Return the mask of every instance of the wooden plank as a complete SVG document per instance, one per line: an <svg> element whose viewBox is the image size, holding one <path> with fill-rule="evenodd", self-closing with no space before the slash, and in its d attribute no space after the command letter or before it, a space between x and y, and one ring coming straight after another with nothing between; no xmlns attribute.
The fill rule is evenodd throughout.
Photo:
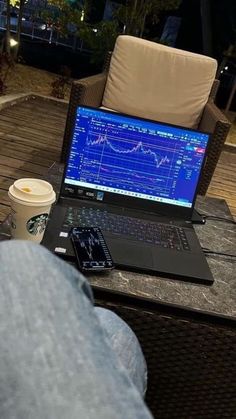
<svg viewBox="0 0 236 419"><path fill-rule="evenodd" d="M18 134L20 133L24 133L27 137L34 136L37 138L41 138L46 139L51 138L49 139L57 140L58 137L63 137L63 133L61 131L55 132L48 132L48 130L43 131L39 128L35 128L31 126L27 125L23 126L15 124L13 119L11 126L11 130L12 131L8 130L8 133ZM5 133L5 129L1 124L1 120L0 123L0 127L1 131Z"/></svg>
<svg viewBox="0 0 236 419"><path fill-rule="evenodd" d="M3 139L1 139L0 142L0 154L4 156L10 156L15 157L21 159L26 159L26 161L30 161L34 163L36 163L47 166L52 164L51 162L55 161L55 152L51 154L48 150L46 151L42 150L38 150L33 147L29 145L25 145L18 143L15 142L13 143Z"/></svg>
<svg viewBox="0 0 236 419"><path fill-rule="evenodd" d="M33 107L29 109L22 107L21 110L21 115L25 115L25 117L30 118L37 119L40 115L40 120L42 118L46 120L49 114L53 120L59 120L64 116L66 116L68 110L64 111L63 111L59 109L54 112L49 108L48 109L44 109L44 112L42 112L42 108L37 108ZM18 120L19 118L18 109L16 108L5 108L5 109L1 111L1 115L8 117L13 117L15 116Z"/></svg>
<svg viewBox="0 0 236 419"><path fill-rule="evenodd" d="M63 138L64 129L67 111L66 107L58 107L42 100L38 101L33 100L26 103L22 103L10 108L7 108L0 113L0 212L0 221L2 221L10 211L10 204L8 196L8 190L10 185L17 179L24 177L44 178L53 162L59 159Z"/></svg>
<svg viewBox="0 0 236 419"><path fill-rule="evenodd" d="M0 176L0 188L3 190L8 190L10 186L14 183L15 179L11 177Z"/></svg>
<svg viewBox="0 0 236 419"><path fill-rule="evenodd" d="M219 178L219 179L224 178L225 180L232 181L234 180L234 169L232 170L227 168L227 165L223 166L225 167L219 168L221 167L216 167L214 174L212 178L212 179Z"/></svg>
<svg viewBox="0 0 236 419"><path fill-rule="evenodd" d="M0 166L2 170L4 170L4 166L5 168L6 166L11 168L22 169L32 173L40 175L44 175L45 173L45 167L32 163L26 161L13 158L0 155ZM0 172L4 175L4 171Z"/></svg>
<svg viewBox="0 0 236 419"><path fill-rule="evenodd" d="M40 112L35 112L35 109L32 109L32 103L27 102L27 107L25 103L24 103L16 107L7 108L0 113L0 133L6 133L15 135L41 142L39 143L45 142L48 144L57 146L58 144L61 148L62 139L64 131L67 111L65 111L58 115L58 106L56 116L52 115L51 108L49 103L48 109L44 105L43 113L41 107ZM14 118L16 111L18 112L18 115ZM43 101L39 103L42 108Z"/></svg>
<svg viewBox="0 0 236 419"><path fill-rule="evenodd" d="M5 176L8 177L10 177L14 179L19 179L25 177L32 177L32 175L34 175L33 177L38 178L42 178L42 175L36 174L38 173L33 173L26 170L22 167L21 169L16 168L12 168L8 166L4 166L0 165L0 173ZM46 170L45 173L46 175Z"/></svg>
<svg viewBox="0 0 236 419"><path fill-rule="evenodd" d="M234 173L231 173L230 170L227 174L227 172L222 173L221 171L218 171L214 173L214 177L212 178L211 182L215 183L216 182L220 183L224 185L224 187L230 186L234 186L235 188L235 184Z"/></svg>
<svg viewBox="0 0 236 419"><path fill-rule="evenodd" d="M230 164L235 165L236 163L236 154L228 152L229 151L223 151L221 154L219 163L222 164L228 164L226 165Z"/></svg>
<svg viewBox="0 0 236 419"><path fill-rule="evenodd" d="M33 126L30 122L25 121L25 127L19 124L19 125L15 124L15 123L14 119L11 124L8 128L5 123L3 125L0 119L0 133L9 134L16 134L19 132L23 132L27 134L27 132L28 132L41 137L57 139L57 137L62 138L64 134L64 127L58 127L58 123L56 127L60 129L50 129L50 127L43 126L39 124L37 126Z"/></svg>
<svg viewBox="0 0 236 419"><path fill-rule="evenodd" d="M55 159L56 161L56 155L60 155L60 150L61 148L58 143L58 146L52 145L50 141L50 143L42 142L35 140L31 138L24 138L24 136L22 136L18 135L18 136L12 134L8 134L4 136L4 139L8 139L12 141L13 143L15 142L19 144L24 144L34 146L36 150L40 150L40 149L45 151L56 152ZM0 143L1 141L1 134L0 136Z"/></svg>
<svg viewBox="0 0 236 419"><path fill-rule="evenodd" d="M22 121L14 119L14 117L9 118L8 122L3 119L3 117L0 117L0 128L3 132L16 130L21 129L31 129L37 131L42 130L44 134L53 135L61 135L65 126L65 121L57 121L53 122L50 120L46 125L46 121L41 120L37 123L28 118L24 117L24 115L21 115Z"/></svg>
<svg viewBox="0 0 236 419"><path fill-rule="evenodd" d="M45 133L57 135L61 133L61 129L66 126L65 125L65 119L61 120L60 119L53 121L51 117L50 116L50 121L48 121L48 117L44 119L40 117L40 121L36 119L34 120L21 114L17 119L15 116L11 116L7 117L3 115L0 116L0 125L1 129L8 128L12 128L17 129L23 126L28 127L30 126L33 129L37 130L41 129Z"/></svg>
<svg viewBox="0 0 236 419"><path fill-rule="evenodd" d="M0 204L0 222L2 222L10 212L10 206L8 206Z"/></svg>
<svg viewBox="0 0 236 419"><path fill-rule="evenodd" d="M61 116L66 116L68 111L67 109L62 109L58 108L54 110L53 110L49 107L44 109L44 111L42 114L42 107L37 107L33 106L29 108L23 107L21 109L21 114L26 116L37 120L38 114L40 114L40 117L45 119L46 120L48 115L54 120L59 120L63 117ZM19 118L18 109L19 108L15 108L11 107L13 108L5 108L1 113L1 115L10 116L14 116L18 118Z"/></svg>
<svg viewBox="0 0 236 419"><path fill-rule="evenodd" d="M12 126L9 126L9 128L5 127L1 127L1 120L0 123L0 135L5 135L12 132L13 131Z"/></svg>
<svg viewBox="0 0 236 419"><path fill-rule="evenodd" d="M8 207L10 204L10 200L8 196L7 190L1 189L0 190L0 200L1 204L7 205Z"/></svg>
<svg viewBox="0 0 236 419"><path fill-rule="evenodd" d="M209 185L209 188L213 187L219 190L225 190L233 193L234 195L235 191L235 184L234 182L230 182L227 180L223 181L222 179L220 180L216 179L215 178L213 182L212 180L210 187Z"/></svg>
<svg viewBox="0 0 236 419"><path fill-rule="evenodd" d="M234 171L235 165L236 164L226 163L219 162L219 165L218 163L216 170L218 171L222 171L220 170L224 171L225 169L226 167L227 169L227 173L230 169L230 171Z"/></svg>
<svg viewBox="0 0 236 419"><path fill-rule="evenodd" d="M68 108L68 104L64 106L59 106L51 103L47 103L47 101L38 102L33 100L34 101L24 102L24 103L22 107L23 110L29 110L27 111L32 112L35 110L36 112L40 112L42 114L47 114L48 111L50 111L50 114L54 115L56 117L62 112L67 112Z"/></svg>
<svg viewBox="0 0 236 419"><path fill-rule="evenodd" d="M213 179L215 175L222 176L223 176L227 179L230 180L234 179L234 174L235 166L231 166L226 164L224 165L217 165L217 166L214 173L213 177Z"/></svg>
<svg viewBox="0 0 236 419"><path fill-rule="evenodd" d="M52 113L58 114L61 112L66 112L68 108L69 104L67 103L63 104L63 103L54 102L50 101L49 103L46 99L46 101L43 99L42 101L34 100L32 100L21 102L21 109L26 109L30 111L28 112L31 112L35 109L39 110L42 112L46 111L44 110L49 110L51 114ZM9 108L9 109L17 110L19 106L19 103ZM5 108L4 111L8 109L8 108Z"/></svg>
<svg viewBox="0 0 236 419"><path fill-rule="evenodd" d="M59 111L52 112L50 109L45 109L43 113L41 108L34 108L32 109L23 109L21 110L21 114L28 118L35 118L39 117L41 119L39 120L44 120L48 122L52 121L56 121L60 122L65 119L67 115L67 111L63 112L59 110ZM2 115L7 117L16 115L12 109L12 112L6 111L2 111L1 114ZM48 120L48 115L50 115L50 120Z"/></svg>
<svg viewBox="0 0 236 419"><path fill-rule="evenodd" d="M56 108L52 109L51 107L39 106L35 106L33 102L32 106L28 107L24 105L21 106L21 113L34 118L38 116L39 113L42 117L46 117L49 113L50 114L52 118L59 119L62 115L66 115L68 111L66 107L65 109L60 108ZM1 114L4 115L18 115L19 106L17 107L9 107L2 110Z"/></svg>
<svg viewBox="0 0 236 419"><path fill-rule="evenodd" d="M235 218L236 216L236 204L234 201L231 205L231 202L229 206L230 207L231 213Z"/></svg>
<svg viewBox="0 0 236 419"><path fill-rule="evenodd" d="M50 110L51 113L57 113L57 114L61 111L66 111L68 108L68 103L63 104L58 102L49 101L42 99L43 100L38 100L30 99L32 100L21 102L22 103L17 103L13 106L9 107L9 109L15 109L17 110L21 105L21 109L28 109L30 113L31 112L35 109L40 110L43 114L46 110ZM7 108L3 109L6 110Z"/></svg>
<svg viewBox="0 0 236 419"><path fill-rule="evenodd" d="M56 107L63 107L68 106L68 102L66 102L58 101L52 98L46 98L38 96L34 96L36 97L31 97L31 99L23 102L26 105L30 103L28 102L32 102L36 104L37 105L50 106L51 108Z"/></svg>
<svg viewBox="0 0 236 419"><path fill-rule="evenodd" d="M232 197L232 192L224 190L218 190L220 189L213 187L215 186L210 186L209 191L210 194L219 195L220 195L221 198L223 198L234 201L234 199Z"/></svg>
<svg viewBox="0 0 236 419"><path fill-rule="evenodd" d="M236 216L236 154L228 151L223 151L218 162L215 172L208 189L207 195L220 198L224 198L228 205L233 216Z"/></svg>
<svg viewBox="0 0 236 419"><path fill-rule="evenodd" d="M15 134L18 136L22 136L25 138L31 139L38 140L41 142L49 142L50 144L57 145L59 140L60 142L62 138L57 134L46 134L33 129L29 127L30 128L26 128L20 127L16 130L15 129Z"/></svg>
<svg viewBox="0 0 236 419"><path fill-rule="evenodd" d="M229 168L226 164L223 166L224 165L220 166L220 165L216 167L214 174L215 176L215 174L219 176L225 176L229 179L234 177L235 168L229 166Z"/></svg>

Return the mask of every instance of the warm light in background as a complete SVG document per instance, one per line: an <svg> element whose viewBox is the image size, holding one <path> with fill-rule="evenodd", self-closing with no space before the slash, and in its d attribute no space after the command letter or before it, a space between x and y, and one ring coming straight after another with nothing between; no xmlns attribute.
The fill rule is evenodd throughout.
<svg viewBox="0 0 236 419"><path fill-rule="evenodd" d="M15 39L11 38L10 41L10 46L13 47L17 45L18 43Z"/></svg>
<svg viewBox="0 0 236 419"><path fill-rule="evenodd" d="M19 0L10 0L10 5L13 7L20 8L20 4ZM28 0L27 0L23 3L26 4Z"/></svg>

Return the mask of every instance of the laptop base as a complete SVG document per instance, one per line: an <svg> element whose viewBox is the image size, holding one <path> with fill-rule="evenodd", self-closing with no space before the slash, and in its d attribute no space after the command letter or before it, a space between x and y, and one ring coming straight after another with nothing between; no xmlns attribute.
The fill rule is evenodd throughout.
<svg viewBox="0 0 236 419"><path fill-rule="evenodd" d="M199 214L197 210L194 209L193 211L192 218L191 217L192 224L205 224L206 221L205 218L204 218Z"/></svg>
<svg viewBox="0 0 236 419"><path fill-rule="evenodd" d="M214 280L207 263L205 256L202 251L191 223L188 223L184 229L192 252L186 251L179 251L158 247L152 244L137 241L121 235L103 231L106 242L111 253L115 264L117 268L143 273L200 284L212 285ZM54 253L67 260L74 261L74 253L68 233L68 229L63 228L63 222L67 210L66 206L59 204L55 206L47 227L42 244ZM156 221L159 222L159 217L156 217Z"/></svg>

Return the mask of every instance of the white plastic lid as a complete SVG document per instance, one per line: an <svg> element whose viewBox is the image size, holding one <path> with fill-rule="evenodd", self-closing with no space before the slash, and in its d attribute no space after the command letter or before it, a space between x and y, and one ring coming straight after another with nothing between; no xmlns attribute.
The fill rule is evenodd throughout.
<svg viewBox="0 0 236 419"><path fill-rule="evenodd" d="M43 205L49 205L56 201L56 195L51 184L43 180L31 178L21 178L23 179L16 180L13 185L10 186L8 194L10 198L17 202L21 203L25 205L34 206L42 204Z"/></svg>

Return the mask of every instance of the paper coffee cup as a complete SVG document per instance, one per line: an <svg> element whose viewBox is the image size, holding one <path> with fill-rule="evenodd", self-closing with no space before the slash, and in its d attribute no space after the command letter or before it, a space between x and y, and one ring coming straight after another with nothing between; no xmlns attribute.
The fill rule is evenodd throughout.
<svg viewBox="0 0 236 419"><path fill-rule="evenodd" d="M40 243L43 237L51 207L51 205L55 202L56 196L51 184L43 180L31 178L23 178L16 181L9 187L8 195L11 201L11 214L12 218L11 227L11 234L13 239L21 239L34 241Z"/></svg>

